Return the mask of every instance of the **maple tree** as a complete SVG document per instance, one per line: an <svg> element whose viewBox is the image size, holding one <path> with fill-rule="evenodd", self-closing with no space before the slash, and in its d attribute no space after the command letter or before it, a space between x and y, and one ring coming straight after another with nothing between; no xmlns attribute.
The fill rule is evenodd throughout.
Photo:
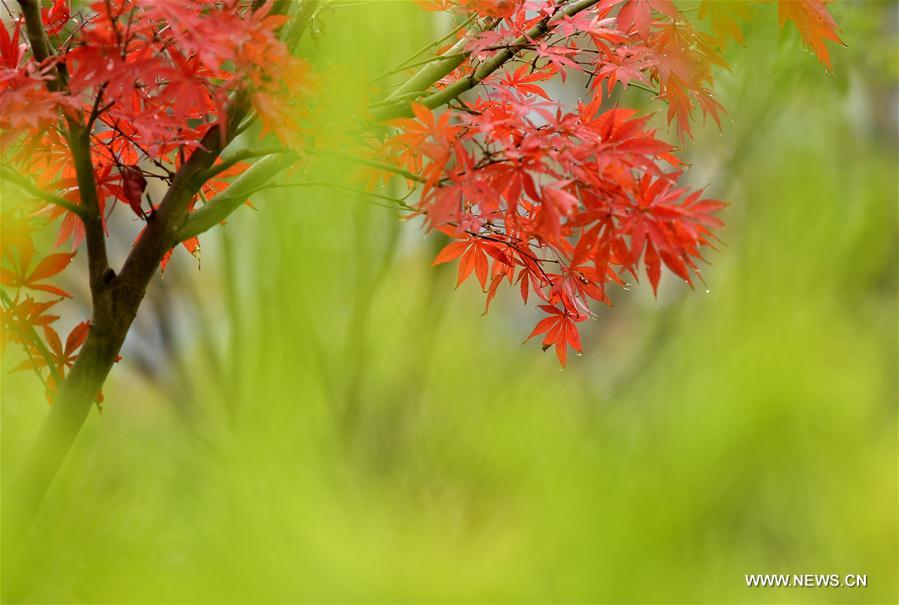
<svg viewBox="0 0 899 605"><path fill-rule="evenodd" d="M110 372L149 283L179 245L197 255L200 234L219 224L277 176L316 154L336 154L315 144L316 101L328 97L309 63L297 55L298 42L325 2L101 0L75 10L69 0L18 0L20 9L0 29L1 179L27 192L27 201L2 205L2 342L19 345L25 356L18 368L35 371L45 385L51 406L34 461L26 469L29 507L38 503ZM714 67L728 67L721 52L730 39L743 43L740 22L750 16L750 3L705 0L685 11L670 0L421 0L422 8L461 14L462 24L426 51L444 45L428 60L414 63L421 51L393 71L406 79L353 117L351 127L365 142L350 159L371 169L369 183L397 178L420 190L414 203L400 202L410 215L452 239L433 263L458 262L457 286L474 275L490 304L502 284L515 284L524 303L535 297L544 316L531 332L565 364L569 347L581 351L579 324L592 315L590 300L608 304L607 285L645 274L655 292L664 267L687 284L702 278L697 264L723 222L715 215L725 204L682 184L685 166L676 151L691 139L692 118L701 114L719 123L724 110L713 94ZM51 282L81 250L86 250L92 315L64 337L55 330L54 305L70 294ZM779 26L792 22L823 64L831 67L826 41L841 42L824 0L777 0ZM117 269L107 256L107 217L120 204L144 225L127 258ZM647 90L664 109L676 143L649 127L651 115L611 101L630 86ZM583 99L572 107L553 97L551 86L570 86L578 73L588 82ZM255 123L262 142L242 149L232 144ZM56 228L55 251L34 244L39 232Z"/></svg>

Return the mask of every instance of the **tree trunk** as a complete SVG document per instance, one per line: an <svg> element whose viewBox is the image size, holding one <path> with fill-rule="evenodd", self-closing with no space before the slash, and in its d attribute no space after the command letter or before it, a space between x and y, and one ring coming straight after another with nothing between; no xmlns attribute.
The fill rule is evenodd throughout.
<svg viewBox="0 0 899 605"><path fill-rule="evenodd" d="M4 499L3 530L5 546L15 549L29 528L52 481L63 462L86 418L118 354L135 313L125 310L108 325L93 323L82 350L70 372L60 386L34 442L19 466L9 486L10 491ZM99 319L104 314L98 314L95 309L94 317Z"/></svg>

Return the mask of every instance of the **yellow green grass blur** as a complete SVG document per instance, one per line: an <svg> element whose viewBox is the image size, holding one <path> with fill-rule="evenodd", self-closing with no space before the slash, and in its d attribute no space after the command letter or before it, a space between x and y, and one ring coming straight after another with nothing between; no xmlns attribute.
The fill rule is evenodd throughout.
<svg viewBox="0 0 899 605"><path fill-rule="evenodd" d="M430 267L443 241L369 196L315 185L266 191L202 238L201 266L182 250L152 287L106 387L103 415L92 412L14 563L5 555L2 568L2 602L175 603L202 602L739 602L894 603L897 599L897 264L896 203L897 3L845 2L832 6L848 48L834 48L831 75L803 48L794 30L778 31L774 7L762 7L746 28L746 44L727 50L733 71L718 70L720 99L729 112L721 130L700 122L686 152L691 183L730 203L718 251L709 251L704 285L692 290L665 273L657 301L646 284L612 289L614 308L600 308L584 334L584 353L561 372L554 354L524 340L538 315L533 303L522 309L514 289L502 290L487 316L474 279L455 292L454 266ZM320 77L319 137L331 137L344 117L372 101L385 80L370 81L454 25L410 2L335 1L318 18L303 50ZM2 376L2 469L5 482L36 432L47 406L40 383L30 374L8 372L19 360L6 356ZM746 574L866 574L867 588L749 588ZM356 166L311 157L299 168L305 180L359 188ZM614 102L654 110L649 93L632 88ZM84 297L69 309L73 320L90 312ZM572 103L585 89L575 83L562 93ZM377 192L403 195L399 181ZM112 256L127 254L128 238L122 238Z"/></svg>

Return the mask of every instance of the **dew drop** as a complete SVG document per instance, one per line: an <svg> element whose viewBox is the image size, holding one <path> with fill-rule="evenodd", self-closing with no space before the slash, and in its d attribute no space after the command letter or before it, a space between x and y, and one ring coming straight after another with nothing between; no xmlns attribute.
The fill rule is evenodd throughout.
<svg viewBox="0 0 899 605"><path fill-rule="evenodd" d="M705 289L705 293L708 294L710 294L710 289L706 288L708 289Z"/></svg>
<svg viewBox="0 0 899 605"><path fill-rule="evenodd" d="M581 352L577 352L576 355L578 357L582 357L583 355L583 353Z"/></svg>

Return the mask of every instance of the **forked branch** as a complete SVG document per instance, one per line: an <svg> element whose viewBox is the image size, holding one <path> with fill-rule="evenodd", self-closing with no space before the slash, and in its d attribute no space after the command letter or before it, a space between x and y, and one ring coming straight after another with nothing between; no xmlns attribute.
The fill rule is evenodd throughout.
<svg viewBox="0 0 899 605"><path fill-rule="evenodd" d="M543 37L550 31L552 23L564 15L570 17L597 4L600 0L579 0L566 6L553 16L547 16L517 39L497 52L467 75L462 77L445 88L414 101L432 109L444 105L477 85L514 57L524 47ZM417 73L386 99L387 101L408 92L428 89L463 63L471 55L464 50L468 42L486 28L494 24L476 23L466 36L444 54L453 56L451 60L439 61L428 65ZM404 99L398 103L374 109L371 113L372 117L378 121L411 115L410 100Z"/></svg>

